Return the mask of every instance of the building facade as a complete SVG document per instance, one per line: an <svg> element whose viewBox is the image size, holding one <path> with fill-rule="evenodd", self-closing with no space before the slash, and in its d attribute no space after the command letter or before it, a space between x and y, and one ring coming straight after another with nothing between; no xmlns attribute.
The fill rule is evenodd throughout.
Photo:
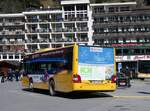
<svg viewBox="0 0 150 111"><path fill-rule="evenodd" d="M149 60L150 56L150 50L149 46L150 40L150 8L142 8L138 6L136 2L112 3L94 4L90 4L89 0L70 0L66 1L61 1L61 8L52 8L33 10L27 11L17 14L0 14L0 60L11 60L20 61L24 54L32 53L40 49L47 48L54 48L61 47L69 45L76 43L90 45L107 46L111 46L116 47L116 58L117 64L121 62L123 66L127 66L131 68L136 68L138 60Z"/></svg>
<svg viewBox="0 0 150 111"><path fill-rule="evenodd" d="M26 43L25 48L29 53L32 52L36 51L37 49L48 48L52 48L61 47L72 44L76 42L83 44L91 44L92 38L92 33L89 31L92 25L91 24L91 15L88 13L90 12L89 7L89 1L87 0L82 1L82 0L77 2L67 1L63 1L61 2L62 8L58 9L37 10L29 12L23 12L23 13L25 17L25 37Z"/></svg>
<svg viewBox="0 0 150 111"><path fill-rule="evenodd" d="M24 15L22 14L0 14L0 58L1 62L3 60L15 60L20 61L24 54L24 50L25 42L24 37L25 33L24 26L25 22L24 21Z"/></svg>
<svg viewBox="0 0 150 111"><path fill-rule="evenodd" d="M73 44L76 43L93 45L92 38L92 26L92 12L90 9L90 4L89 0L85 0L75 1L71 0L73 1L62 1L61 3L61 7L59 8L52 8L33 10L27 11L17 14L4 14L0 15L0 22L1 20L0 29L0 37L1 35L0 42L1 42L0 47L0 56L0 60L15 61L20 61L25 53L26 54L32 53L40 49L47 48L54 48L61 47Z"/></svg>
<svg viewBox="0 0 150 111"><path fill-rule="evenodd" d="M93 23L93 28L94 32L93 36L94 44L96 45L107 46L111 46L116 47L116 62L122 64L122 67L127 67L133 69L137 69L138 61L141 60L149 60L150 50L149 44L150 42L150 9L146 8L137 7L137 3L135 2L128 2L124 3L116 3L96 4L91 4L93 15L94 22Z"/></svg>

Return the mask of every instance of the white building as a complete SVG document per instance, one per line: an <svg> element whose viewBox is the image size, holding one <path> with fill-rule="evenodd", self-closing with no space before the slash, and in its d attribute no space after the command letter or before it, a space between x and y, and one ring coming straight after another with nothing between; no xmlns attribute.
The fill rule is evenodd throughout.
<svg viewBox="0 0 150 111"><path fill-rule="evenodd" d="M0 15L0 22L1 20L0 29L0 37L1 35L0 43L1 41L0 48L1 51L0 56L0 60L15 60L19 61L22 59L23 55L28 53L32 53L40 49L47 48L53 48L60 47L76 43L76 42L82 44L92 44L92 32L93 34L92 27L92 12L90 9L90 4L89 0L81 0L73 1L75 0L72 0L68 1L62 1L61 4L61 8L51 8L35 10L27 11L23 12L19 14L6 14ZM5 25L2 24L5 23Z"/></svg>
<svg viewBox="0 0 150 111"><path fill-rule="evenodd" d="M137 6L136 2L118 3L90 4L89 0L69 0L65 1L61 1L61 8L52 8L33 10L27 11L17 14L0 14L0 61L4 60L19 61L21 60L24 54L32 53L40 49L47 48L53 48L65 46L76 43L82 44L108 46L115 46L118 48L116 52L117 56L116 62L129 62L129 57L132 58L137 58L135 55L139 57L142 55L150 55L150 49L149 47L150 39L149 35L150 31L150 16L149 10L136 10L136 6ZM129 64L133 61L133 66L135 66L138 60L134 60L131 59ZM141 49L143 45L148 46ZM135 47L136 44L140 47Z"/></svg>
<svg viewBox="0 0 150 111"><path fill-rule="evenodd" d="M0 14L0 58L1 62L3 60L17 60L17 61L21 60L22 56L23 56L25 43L24 38L25 33L24 32L24 15L22 14Z"/></svg>

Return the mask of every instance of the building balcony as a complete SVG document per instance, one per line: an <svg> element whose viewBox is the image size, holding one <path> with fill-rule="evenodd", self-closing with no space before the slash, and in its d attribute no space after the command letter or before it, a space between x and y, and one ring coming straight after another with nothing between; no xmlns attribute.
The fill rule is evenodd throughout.
<svg viewBox="0 0 150 111"><path fill-rule="evenodd" d="M16 53L18 54L14 53L11 53L7 52L9 53L4 53L0 52L0 58L1 60L5 60L9 61L7 60L13 61L17 61L15 60L20 61L23 59L23 55L25 54L21 53Z"/></svg>
<svg viewBox="0 0 150 111"><path fill-rule="evenodd" d="M52 18L51 17L50 22L63 22L64 19L63 18L59 18L55 19L56 18Z"/></svg>
<svg viewBox="0 0 150 111"><path fill-rule="evenodd" d="M42 29L29 29L24 31L26 32L24 33L42 33L46 31Z"/></svg>
<svg viewBox="0 0 150 111"><path fill-rule="evenodd" d="M26 22L29 23L42 22L46 23L49 22L62 22L63 20L63 18L57 18L59 19L53 18L49 19L26 19Z"/></svg>
<svg viewBox="0 0 150 111"><path fill-rule="evenodd" d="M40 43L39 39L28 39L24 42L27 43Z"/></svg>
<svg viewBox="0 0 150 111"><path fill-rule="evenodd" d="M77 27L76 30L78 32L88 31L89 30L88 27Z"/></svg>
<svg viewBox="0 0 150 111"><path fill-rule="evenodd" d="M52 38L51 40L52 44L54 42L64 42L66 41L62 38Z"/></svg>
<svg viewBox="0 0 150 111"><path fill-rule="evenodd" d="M116 27L114 26L119 27L131 26L135 26L140 25L141 27L141 25L145 26L150 24L150 22L148 21L128 21L118 22L114 22L109 21L105 22L100 22L102 23L98 22L94 22L93 24L93 28L99 28L103 27L101 28L106 27L114 27L112 26Z"/></svg>
<svg viewBox="0 0 150 111"><path fill-rule="evenodd" d="M47 28L41 28L37 30L37 32L42 33L47 33L51 32L51 29Z"/></svg>
<svg viewBox="0 0 150 111"><path fill-rule="evenodd" d="M71 17L69 18L65 18L64 21L76 21L76 18L75 17Z"/></svg>
<svg viewBox="0 0 150 111"><path fill-rule="evenodd" d="M46 19L38 19L38 22L42 22L47 23L45 22L50 22L50 19L48 18L44 18Z"/></svg>
<svg viewBox="0 0 150 111"><path fill-rule="evenodd" d="M71 38L65 38L65 42L75 42L75 40Z"/></svg>
<svg viewBox="0 0 150 111"><path fill-rule="evenodd" d="M52 28L52 32L63 32L63 29L61 28Z"/></svg>
<svg viewBox="0 0 150 111"><path fill-rule="evenodd" d="M131 15L132 13L132 11L124 11L114 12L110 12L106 11L108 12L104 11L99 12L95 13L94 10L92 16L95 17L108 16L118 15L116 16L121 15ZM133 12L133 14L134 14L134 13Z"/></svg>
<svg viewBox="0 0 150 111"><path fill-rule="evenodd" d="M102 34L98 33L94 33L93 38L94 39L100 39L105 38L103 39L110 38L112 39L113 38L131 38L129 39L134 38L138 38L149 37L150 33L150 32L136 32L128 33L130 32L126 33L104 33Z"/></svg>
<svg viewBox="0 0 150 111"><path fill-rule="evenodd" d="M76 40L76 42L88 42L88 38L80 37L79 36Z"/></svg>
<svg viewBox="0 0 150 111"><path fill-rule="evenodd" d="M35 23L33 22L38 22L40 20L36 19L28 18L27 17L26 22Z"/></svg>
<svg viewBox="0 0 150 111"><path fill-rule="evenodd" d="M50 41L50 39L31 39L33 40L29 39L24 42L26 43L49 43Z"/></svg>
<svg viewBox="0 0 150 111"><path fill-rule="evenodd" d="M63 32L75 32L77 30L73 27L67 27L63 29Z"/></svg>
<svg viewBox="0 0 150 111"><path fill-rule="evenodd" d="M84 18L78 17L77 16L76 21L88 21L88 17L82 17Z"/></svg>
<svg viewBox="0 0 150 111"><path fill-rule="evenodd" d="M24 24L24 22L4 22L6 23L1 23L0 26L23 26Z"/></svg>
<svg viewBox="0 0 150 111"><path fill-rule="evenodd" d="M29 49L25 50L25 53L30 54L35 52L39 49L35 48L37 49Z"/></svg>
<svg viewBox="0 0 150 111"><path fill-rule="evenodd" d="M39 39L39 43L49 43L50 41L50 39L45 39L47 38L43 39Z"/></svg>
<svg viewBox="0 0 150 111"><path fill-rule="evenodd" d="M0 41L0 45L24 45L25 43L25 41L13 41L7 40L5 41Z"/></svg>
<svg viewBox="0 0 150 111"><path fill-rule="evenodd" d="M1 35L21 35L25 34L25 32L21 30L12 31L4 30L5 31L1 31L0 34Z"/></svg>
<svg viewBox="0 0 150 111"><path fill-rule="evenodd" d="M22 50L13 49L15 50L3 49L0 50L1 55L3 53L4 54L8 53L11 54L15 53L16 54L20 53L24 53L24 48L20 49Z"/></svg>

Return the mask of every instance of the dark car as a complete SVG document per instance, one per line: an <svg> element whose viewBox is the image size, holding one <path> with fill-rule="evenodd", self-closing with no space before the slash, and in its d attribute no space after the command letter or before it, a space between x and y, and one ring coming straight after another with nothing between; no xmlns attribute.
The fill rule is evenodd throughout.
<svg viewBox="0 0 150 111"><path fill-rule="evenodd" d="M131 86L130 82L130 78L127 76L125 75L127 74L121 73L117 73L117 81L116 82L118 87L127 86L125 87L130 87Z"/></svg>

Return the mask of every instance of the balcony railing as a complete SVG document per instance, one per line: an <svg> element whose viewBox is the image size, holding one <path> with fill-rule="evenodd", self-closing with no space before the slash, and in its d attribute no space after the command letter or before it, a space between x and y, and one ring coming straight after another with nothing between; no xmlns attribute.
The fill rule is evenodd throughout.
<svg viewBox="0 0 150 111"><path fill-rule="evenodd" d="M12 31L4 30L5 31L1 31L0 34L1 35L21 35L25 34L25 32L21 30Z"/></svg>
<svg viewBox="0 0 150 111"><path fill-rule="evenodd" d="M101 27L112 26L110 27L114 26L118 26L116 27L123 26L134 26L141 25L139 26L143 25L147 25L150 24L150 21L129 21L117 22L113 21L109 21L107 22L94 22L93 25L94 28Z"/></svg>
<svg viewBox="0 0 150 111"><path fill-rule="evenodd" d="M76 21L88 21L88 17L82 17L84 18L78 17L77 16Z"/></svg>
<svg viewBox="0 0 150 111"><path fill-rule="evenodd" d="M147 37L149 37L150 33L150 32L130 32L132 33L126 32L128 33L104 33L106 34L102 33L94 33L93 38L97 38L95 39L102 38L122 38L122 37L126 38L130 38L135 37L133 38L138 37L144 37L142 36Z"/></svg>
<svg viewBox="0 0 150 111"><path fill-rule="evenodd" d="M28 39L24 42L29 43L49 43L50 41L50 39L34 39L30 40L32 39Z"/></svg>
<svg viewBox="0 0 150 111"><path fill-rule="evenodd" d="M51 18L47 19L32 19L28 18L27 20L26 18L26 22L32 23L37 22L62 22L63 20L63 18L57 18L59 19L53 18L49 19Z"/></svg>
<svg viewBox="0 0 150 111"><path fill-rule="evenodd" d="M117 15L115 14L119 15L117 14L121 15L119 14L127 15L125 14L130 15L128 14L133 12L130 10L127 11L120 11L116 12L118 11L114 12L102 11L95 13L93 10L93 15L94 17L97 16L112 15Z"/></svg>
<svg viewBox="0 0 150 111"><path fill-rule="evenodd" d="M30 29L24 31L27 33L47 33L51 32L51 29L47 28L42 28L38 29Z"/></svg>
<svg viewBox="0 0 150 111"><path fill-rule="evenodd" d="M13 45L24 44L26 42L24 41L13 41L7 40L5 41L0 41L0 44L4 45L2 44Z"/></svg>
<svg viewBox="0 0 150 111"><path fill-rule="evenodd" d="M52 28L52 32L62 32L64 30L61 28Z"/></svg>
<svg viewBox="0 0 150 111"><path fill-rule="evenodd" d="M88 27L77 27L76 31L78 32L83 31L88 31Z"/></svg>
<svg viewBox="0 0 150 111"><path fill-rule="evenodd" d="M17 26L24 25L24 22L20 21L22 22L8 22L0 23L0 26Z"/></svg>
<svg viewBox="0 0 150 111"><path fill-rule="evenodd" d="M75 41L80 42L88 42L88 38L84 38L80 37Z"/></svg>
<svg viewBox="0 0 150 111"><path fill-rule="evenodd" d="M67 27L63 29L63 32L75 32L77 30L73 27Z"/></svg>
<svg viewBox="0 0 150 111"><path fill-rule="evenodd" d="M66 41L62 38L53 38L52 37L51 42L64 42Z"/></svg>

